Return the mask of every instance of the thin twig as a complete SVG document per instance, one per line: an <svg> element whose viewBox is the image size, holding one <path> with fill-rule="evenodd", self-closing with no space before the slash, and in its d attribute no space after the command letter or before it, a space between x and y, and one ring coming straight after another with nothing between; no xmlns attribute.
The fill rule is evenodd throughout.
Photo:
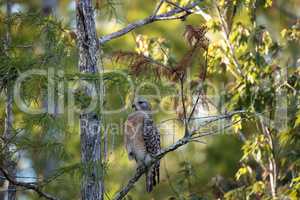
<svg viewBox="0 0 300 200"><path fill-rule="evenodd" d="M104 149L103 158L104 162L107 162L108 160L108 129L105 125L104 127Z"/></svg>
<svg viewBox="0 0 300 200"><path fill-rule="evenodd" d="M214 4L215 4L219 19L221 23L221 27L223 32L223 37L231 55L233 62L236 68L238 73L238 75L232 70L233 75L237 78L239 78L239 74L243 79L244 77L244 76L242 72L241 66L237 59L235 50L234 48L231 44L229 37L230 31L228 27L228 25L220 9L215 1L214 0Z"/></svg>
<svg viewBox="0 0 300 200"><path fill-rule="evenodd" d="M3 142L3 146L1 147L0 152L6 151L4 150L9 148L7 147L11 145L12 145L14 140L17 136L18 134L22 132L23 129L18 130L20 131L16 131L16 133L12 136L9 138L2 138Z"/></svg>
<svg viewBox="0 0 300 200"><path fill-rule="evenodd" d="M207 125L220 120L225 119L229 119L233 117L235 115L245 113L245 111L241 110L239 111L233 111L233 112L222 115L217 116L213 117L214 118L206 121L205 120L205 124L201 125L201 128L205 126L207 126ZM198 131L200 128L196 130L193 130L191 134L191 135L195 135L199 133Z"/></svg>
<svg viewBox="0 0 300 200"><path fill-rule="evenodd" d="M203 85L201 85L201 89L198 91L198 95L195 103L193 106L192 110L188 118L188 122L190 122L190 121L193 116L197 106L199 102L202 95L203 87ZM208 46L206 52L205 61L204 72L202 72L201 77L200 76L202 83L205 81L207 68L208 62Z"/></svg>
<svg viewBox="0 0 300 200"><path fill-rule="evenodd" d="M152 15L144 19L140 20L137 21L127 25L126 27L120 30L104 36L100 37L99 42L101 44L103 44L111 40L122 36L133 30L143 26L157 21L168 20L182 19L193 13L192 10L191 12L190 10L196 7L199 3L203 1L204 0L197 0L192 3L186 6L179 8L175 8L172 10L162 14L156 15ZM188 10L191 13L188 13L184 10ZM179 14L184 14L180 16L175 16Z"/></svg>
<svg viewBox="0 0 300 200"><path fill-rule="evenodd" d="M160 0L160 1L156 7L152 15L152 16L156 16L159 10L164 2L164 0Z"/></svg>
<svg viewBox="0 0 300 200"><path fill-rule="evenodd" d="M185 8L180 6L175 3L168 0L166 0L164 1L172 5L177 8L181 9L187 13L190 13L191 11Z"/></svg>
<svg viewBox="0 0 300 200"><path fill-rule="evenodd" d="M263 119L261 118L263 117L259 117L259 119L261 126L263 134L266 136L268 144L271 150L271 156L268 157L269 173L270 171L269 176L270 186L271 190L272 198L276 199L277 195L277 170L276 157L274 147L274 140L270 132L267 127L266 127Z"/></svg>
<svg viewBox="0 0 300 200"><path fill-rule="evenodd" d="M195 104L194 104L191 112L189 116L187 121L190 122L191 119L195 111L200 99L202 94L200 90L198 93L198 94Z"/></svg>
<svg viewBox="0 0 300 200"><path fill-rule="evenodd" d="M184 114L184 118L185 132L184 136L187 137L189 134L188 126L187 115L186 107L184 97L184 85L183 78L184 80L184 75L181 75L180 80L180 92L182 105Z"/></svg>
<svg viewBox="0 0 300 200"><path fill-rule="evenodd" d="M49 200L58 200L58 199L52 196L47 193L43 192L37 184L22 182L17 181L10 177L10 175L1 167L0 166L0 170L6 179L11 183L16 186L22 187L27 189L35 191L39 196Z"/></svg>
<svg viewBox="0 0 300 200"><path fill-rule="evenodd" d="M243 110L238 110L240 111L235 111L225 114L217 115L213 115L198 117L191 117L191 120L206 119L211 119L206 121L208 123L210 123L220 119L230 118L230 115L239 114L245 113L245 111ZM178 118L171 118L160 122L159 124L161 124L165 123L169 121L180 121L180 119Z"/></svg>
<svg viewBox="0 0 300 200"><path fill-rule="evenodd" d="M191 140L191 142L194 142L204 144L208 144L206 142L194 139L195 140Z"/></svg>
<svg viewBox="0 0 300 200"><path fill-rule="evenodd" d="M214 131L204 132L197 132L197 134L193 134L192 138L191 136L191 141L197 139L202 138L208 136L214 135L216 133L220 131L221 130L212 130ZM238 123L242 121L244 119L240 119L242 120L239 120L222 128L222 130L228 129L229 128L233 126L233 125Z"/></svg>

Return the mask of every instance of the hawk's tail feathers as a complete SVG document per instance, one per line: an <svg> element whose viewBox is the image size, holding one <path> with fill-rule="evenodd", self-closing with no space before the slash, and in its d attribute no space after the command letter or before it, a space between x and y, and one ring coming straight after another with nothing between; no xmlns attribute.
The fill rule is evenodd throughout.
<svg viewBox="0 0 300 200"><path fill-rule="evenodd" d="M147 192L151 192L153 189L153 177L152 179L153 175L151 170L149 170L146 175L146 188Z"/></svg>
<svg viewBox="0 0 300 200"><path fill-rule="evenodd" d="M160 180L160 162L158 161L155 165L155 171L157 184L159 184Z"/></svg>
<svg viewBox="0 0 300 200"><path fill-rule="evenodd" d="M151 192L153 189L153 187L159 183L159 173L160 163L159 161L152 166L150 168L147 172L146 175L146 188L147 192Z"/></svg>

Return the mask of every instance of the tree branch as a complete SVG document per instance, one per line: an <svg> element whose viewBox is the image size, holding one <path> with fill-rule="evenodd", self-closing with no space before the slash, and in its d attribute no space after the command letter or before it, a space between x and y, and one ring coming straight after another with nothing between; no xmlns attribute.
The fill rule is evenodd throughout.
<svg viewBox="0 0 300 200"><path fill-rule="evenodd" d="M171 1L167 0L164 1L167 2L169 4L170 4L175 7L181 9L187 13L190 13L190 10L186 9L185 8L178 5L176 5L178 4Z"/></svg>
<svg viewBox="0 0 300 200"><path fill-rule="evenodd" d="M15 178L10 177L10 175L1 167L0 166L0 170L5 178L11 183L16 186L22 187L27 189L35 191L39 196L49 200L58 200L58 199L52 196L47 193L43 192L37 184L31 183L19 182L14 179Z"/></svg>
<svg viewBox="0 0 300 200"><path fill-rule="evenodd" d="M156 7L153 13L154 16L157 14L163 4L165 0L160 0L160 1Z"/></svg>
<svg viewBox="0 0 300 200"><path fill-rule="evenodd" d="M141 166L143 167L139 167L134 176L128 181L127 185L118 192L114 198L114 200L119 200L123 199L126 195L131 189L134 185L145 172L146 172L147 168L146 166ZM158 154L153 159L149 164L149 166L150 166L158 160L159 160L163 157L168 153L175 150L184 145L188 143L189 143L190 139L188 138L182 138L172 145L164 149Z"/></svg>
<svg viewBox="0 0 300 200"><path fill-rule="evenodd" d="M198 106L198 104L203 94L202 93L203 89L203 85L201 85L201 89L198 92L197 98L195 103L192 108L192 112L191 110L189 117L188 118L188 123L190 122L193 116L197 106ZM202 76L201 74L201 81L204 82L206 77L206 73L208 62L208 47L206 51L205 62L205 68L204 66L205 72L201 73L204 75Z"/></svg>
<svg viewBox="0 0 300 200"><path fill-rule="evenodd" d="M10 140L14 137L13 132L14 117L13 108L13 99L14 101L13 94L13 81L9 79L10 80L7 80L5 91L6 91L5 112L5 120L3 137L4 139L4 143L5 143ZM8 22L6 26L6 33L4 45L4 54L9 57L10 56L9 49L11 47L12 39L11 35L12 25L11 21L12 7L12 3L10 0L6 0L6 18ZM15 177L17 163L13 157L14 154L12 148L12 144L8 143L8 145L4 145L7 147L4 150L4 152L5 156L3 160L3 165L7 168L8 172L14 175ZM10 189L7 193L7 199L16 199L16 188L14 184L10 181L9 180L8 189ZM9 66L12 67L14 66Z"/></svg>
<svg viewBox="0 0 300 200"><path fill-rule="evenodd" d="M221 29L222 27L223 35L222 33L225 42L228 48L232 58L232 61L234 65L236 68L238 74L236 74L236 73L233 69L229 68L234 76L238 79L239 79L241 75L241 77L244 78L243 71L242 73L242 68L239 62L237 56L236 58L236 53L235 49L231 43L229 38L230 32L229 27L222 12L216 2L215 0L214 3L216 7L217 12L221 25Z"/></svg>
<svg viewBox="0 0 300 200"><path fill-rule="evenodd" d="M180 92L181 102L182 104L184 117L183 117L185 128L185 137L189 136L188 124L187 117L187 111L184 98L184 89L183 76L181 76L180 79Z"/></svg>
<svg viewBox="0 0 300 200"><path fill-rule="evenodd" d="M166 148L161 150L156 156L152 158L151 162L146 166L143 166L139 167L134 175L128 182L126 186L125 186L115 195L114 200L120 200L124 198L127 194L133 187L134 185L147 170L147 167L151 166L153 164L157 161L161 159L167 154L170 152L174 151L179 148L189 143L189 142L193 142L204 143L196 139L198 138L196 137L189 137L192 135L188 134L188 136L185 136L181 139L180 139L175 143ZM228 113L225 115L219 116L219 118L213 120L221 119L225 118L223 117L229 118L236 114L240 114L246 112L244 111L234 111L230 113ZM201 137L203 137L207 135L201 135ZM211 134L210 132L207 136Z"/></svg>
<svg viewBox="0 0 300 200"><path fill-rule="evenodd" d="M127 25L126 27L120 30L104 36L100 37L99 42L101 44L103 44L111 40L122 36L133 30L143 26L157 21L168 20L183 19L193 13L191 9L195 8L199 3L203 1L204 0L196 0L196 1L186 6L178 8L174 8L174 9L165 13L157 15L157 7L155 10L154 14L144 19L140 20L137 21ZM181 14L183 15L178 16L176 15ZM188 11L190 12L185 12Z"/></svg>

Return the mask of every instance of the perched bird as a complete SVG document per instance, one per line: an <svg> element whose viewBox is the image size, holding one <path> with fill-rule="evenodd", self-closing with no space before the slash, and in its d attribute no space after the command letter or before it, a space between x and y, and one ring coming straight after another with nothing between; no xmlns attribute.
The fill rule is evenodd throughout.
<svg viewBox="0 0 300 200"><path fill-rule="evenodd" d="M151 110L150 104L142 97L137 97L132 106L135 111L129 115L127 120L125 123L125 128L124 141L128 156L130 160L135 160L138 166L148 166L150 161L151 161L151 157L155 156L160 150L160 136L159 132L154 123L150 112ZM160 161L156 161L154 164L147 168L146 177L146 188L147 192L151 192L154 186L159 183L159 175Z"/></svg>

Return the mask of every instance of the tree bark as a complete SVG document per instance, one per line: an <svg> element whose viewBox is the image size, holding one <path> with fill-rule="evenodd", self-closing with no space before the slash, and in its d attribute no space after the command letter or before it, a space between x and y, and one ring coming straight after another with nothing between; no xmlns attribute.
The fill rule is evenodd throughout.
<svg viewBox="0 0 300 200"><path fill-rule="evenodd" d="M80 114L80 126L81 148L81 159L83 166L83 175L81 189L82 200L103 200L103 188L101 147L101 125L100 116L94 112ZM76 12L77 34L77 43L79 54L78 66L81 73L89 73L94 74L101 70L101 66L97 66L98 62L99 44L97 38L95 24L94 13L92 5L92 0L76 0ZM94 89L96 88L86 88L86 94L91 96ZM99 96L103 95L100 92Z"/></svg>
<svg viewBox="0 0 300 200"><path fill-rule="evenodd" d="M14 159L13 158L13 152L10 150L14 147L11 143L13 138L13 130L12 126L13 122L13 112L12 114L13 98L12 86L10 83L9 85L6 89L6 96L7 94L6 101L6 113L5 124L4 137L3 137L6 144L6 149L5 147L4 153L6 157L4 160L4 166L7 170L10 175L15 181L16 173L16 163ZM9 182L8 189L8 200L16 200L16 186L11 182Z"/></svg>
<svg viewBox="0 0 300 200"><path fill-rule="evenodd" d="M6 157L3 164L5 168L6 168L8 172L13 178L15 181L16 173L16 163L14 159L13 158L13 152L11 151L13 147L12 141L13 139L13 85L12 81L8 81L7 86L5 89L6 91L6 96L5 115L6 113L5 120L5 127L3 137L6 146L4 150L4 153ZM10 181L9 180L8 190L7 194L8 200L16 200L16 186ZM11 40L10 28L10 24L7 24L7 28L5 46L5 51L8 55L8 50L10 46ZM11 4L10 0L6 1L7 18L10 18L11 14Z"/></svg>

